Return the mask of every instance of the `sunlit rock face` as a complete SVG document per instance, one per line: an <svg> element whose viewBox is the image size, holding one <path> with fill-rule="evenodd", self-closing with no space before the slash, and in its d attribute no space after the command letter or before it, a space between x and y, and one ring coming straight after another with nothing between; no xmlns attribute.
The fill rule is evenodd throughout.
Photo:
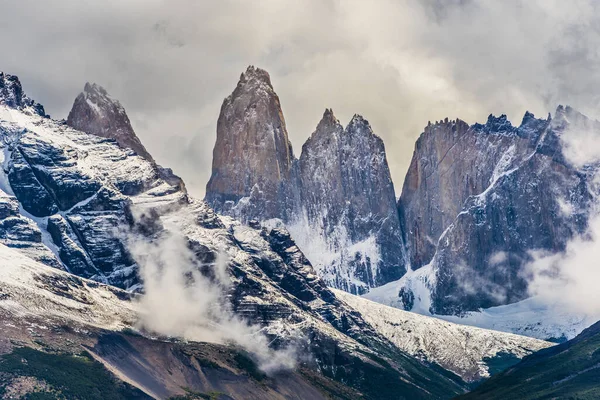
<svg viewBox="0 0 600 400"><path fill-rule="evenodd" d="M278 96L273 89L269 75L266 71L250 66L241 76L237 86L231 95L224 100L217 124L217 138L213 153L212 174L206 189L206 200L217 212L236 215L245 220L279 217L285 212L285 185L290 177L294 158Z"/></svg>

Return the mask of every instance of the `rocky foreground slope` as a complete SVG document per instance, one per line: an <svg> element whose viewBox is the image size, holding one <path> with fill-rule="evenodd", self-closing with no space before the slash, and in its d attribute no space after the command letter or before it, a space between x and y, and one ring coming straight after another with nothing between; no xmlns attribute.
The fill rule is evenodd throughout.
<svg viewBox="0 0 600 400"><path fill-rule="evenodd" d="M511 398L532 399L597 399L600 395L600 330L600 323L596 323L570 341L555 347L549 348L527 357L521 362L489 380L467 395L457 397L457 399L483 399L490 400Z"/></svg>
<svg viewBox="0 0 600 400"><path fill-rule="evenodd" d="M368 300L339 290L334 290L336 296L354 308L379 332L404 351L413 356L436 363L453 372L470 382L482 380L497 372L500 364L500 369L505 368L533 352L552 346L552 343L522 336L458 324L405 311Z"/></svg>

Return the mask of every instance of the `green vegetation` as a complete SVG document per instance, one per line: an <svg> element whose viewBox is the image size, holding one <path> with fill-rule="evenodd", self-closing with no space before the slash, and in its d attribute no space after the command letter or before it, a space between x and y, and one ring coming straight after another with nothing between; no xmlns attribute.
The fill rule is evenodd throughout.
<svg viewBox="0 0 600 400"><path fill-rule="evenodd" d="M262 372L254 361L250 357L250 356L242 352L238 352L240 353L235 354L234 359L237 367L247 372L249 376L250 376L257 381L261 382L267 378L266 374Z"/></svg>
<svg viewBox="0 0 600 400"><path fill-rule="evenodd" d="M86 352L78 355L64 354L52 354L25 347L13 349L12 353L0 357L0 372L2 376L1 387L5 388L13 378L21 376L26 377L34 377L46 383L51 389L28 394L26 398L30 400L63 399L110 400L133 399L148 399L149 397L139 390L117 380L103 365L91 358Z"/></svg>
<svg viewBox="0 0 600 400"><path fill-rule="evenodd" d="M217 400L224 394L220 392L213 391L205 393L199 392L194 391L188 388L182 388L187 393L184 395L174 396L169 398L168 400Z"/></svg>
<svg viewBox="0 0 600 400"><path fill-rule="evenodd" d="M488 370L491 376L493 376L519 363L521 359L510 353L500 352L493 357L485 357L482 361L488 366Z"/></svg>
<svg viewBox="0 0 600 400"><path fill-rule="evenodd" d="M489 379L472 392L457 398L462 400L485 399L500 399L515 398L520 400L541 399L561 399L588 400L600 398L600 342L600 325L594 325L572 341L550 348L542 350L525 358L520 363Z"/></svg>

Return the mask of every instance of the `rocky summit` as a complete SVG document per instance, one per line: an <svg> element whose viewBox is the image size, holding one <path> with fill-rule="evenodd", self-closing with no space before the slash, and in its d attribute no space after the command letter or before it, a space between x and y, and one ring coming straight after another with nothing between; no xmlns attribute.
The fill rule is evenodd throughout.
<svg viewBox="0 0 600 400"><path fill-rule="evenodd" d="M111 97L104 88L96 84L85 83L84 91L77 96L67 119L67 124L75 129L106 138L114 139L121 147L135 151L137 154L148 160L153 161L152 157L145 148L135 133L125 110L118 100Z"/></svg>
<svg viewBox="0 0 600 400"><path fill-rule="evenodd" d="M0 72L0 103L7 106L31 113L32 112L41 116L46 116L44 108L41 104L37 103L28 97L24 92L18 77Z"/></svg>

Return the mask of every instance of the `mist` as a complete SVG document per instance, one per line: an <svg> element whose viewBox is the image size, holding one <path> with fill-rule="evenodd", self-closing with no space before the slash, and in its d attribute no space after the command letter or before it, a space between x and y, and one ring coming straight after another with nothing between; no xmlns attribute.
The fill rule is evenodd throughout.
<svg viewBox="0 0 600 400"><path fill-rule="evenodd" d="M181 234L176 226L168 226L159 236L152 239L127 230L120 232L139 268L139 275L144 286L144 290L138 302L140 312L139 328L156 334L187 340L239 346L254 356L260 369L269 374L294 368L298 358L297 349L292 345L285 348L276 350L270 347L270 342L259 326L252 325L240 317L234 314L226 294L231 285L228 269L228 257L225 251L219 251L216 262L208 265L199 265L195 255L188 247L186 238Z"/></svg>
<svg viewBox="0 0 600 400"><path fill-rule="evenodd" d="M591 320L600 320L600 292L597 287L600 280L600 167L600 122L587 119L575 113L567 128L560 137L566 161L583 170L589 170L590 193L592 204L587 230L582 234L575 237L568 243L564 252L551 254L541 251L532 251L533 261L527 265L524 276L529 281L529 294L538 297L543 303L569 310L576 315L584 314ZM569 217L573 216L579 211L573 208L567 199L558 198L560 211Z"/></svg>

